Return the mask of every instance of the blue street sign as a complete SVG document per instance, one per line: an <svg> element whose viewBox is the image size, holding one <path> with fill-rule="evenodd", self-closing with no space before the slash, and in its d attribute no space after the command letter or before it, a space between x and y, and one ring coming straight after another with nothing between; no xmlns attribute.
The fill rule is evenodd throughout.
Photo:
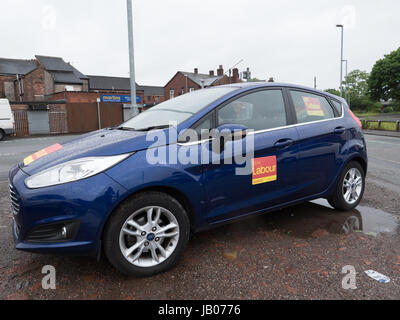
<svg viewBox="0 0 400 320"><path fill-rule="evenodd" d="M128 95L101 95L101 102L108 103L131 103L131 97ZM137 104L141 104L142 101L141 96L137 96L136 98L136 102Z"/></svg>

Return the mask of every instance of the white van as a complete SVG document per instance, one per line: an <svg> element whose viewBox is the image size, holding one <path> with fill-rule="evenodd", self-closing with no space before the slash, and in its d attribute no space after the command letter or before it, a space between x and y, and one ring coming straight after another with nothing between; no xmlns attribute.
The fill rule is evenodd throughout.
<svg viewBox="0 0 400 320"><path fill-rule="evenodd" d="M6 135L14 134L15 133L14 126L14 119L12 110L8 100L6 99L0 99L0 141L4 139Z"/></svg>

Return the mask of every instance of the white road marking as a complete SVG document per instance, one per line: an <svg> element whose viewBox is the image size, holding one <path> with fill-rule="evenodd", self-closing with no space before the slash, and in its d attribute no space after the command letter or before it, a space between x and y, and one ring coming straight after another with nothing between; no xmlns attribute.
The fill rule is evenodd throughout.
<svg viewBox="0 0 400 320"><path fill-rule="evenodd" d="M3 154L0 154L0 157L16 156L17 156L21 154L22 153L7 153Z"/></svg>

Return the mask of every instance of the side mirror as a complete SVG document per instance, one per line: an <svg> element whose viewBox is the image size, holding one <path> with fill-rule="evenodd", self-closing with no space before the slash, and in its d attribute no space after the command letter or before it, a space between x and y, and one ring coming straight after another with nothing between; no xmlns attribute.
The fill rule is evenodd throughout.
<svg viewBox="0 0 400 320"><path fill-rule="evenodd" d="M224 151L226 143L229 141L235 141L244 139L247 135L247 132L248 128L242 125L236 124L225 124L220 126L215 130L213 132L213 137L214 139L219 141L219 148L216 149L214 145L213 147L213 151L217 153L221 153Z"/></svg>
<svg viewBox="0 0 400 320"><path fill-rule="evenodd" d="M230 140L239 140L244 138L247 136L247 132L248 128L245 126L237 124L223 124L216 129L213 134L214 138L230 138Z"/></svg>

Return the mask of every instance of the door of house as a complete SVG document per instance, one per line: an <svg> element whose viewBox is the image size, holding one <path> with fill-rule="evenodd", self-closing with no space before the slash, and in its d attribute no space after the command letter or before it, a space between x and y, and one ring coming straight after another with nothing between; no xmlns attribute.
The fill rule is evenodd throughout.
<svg viewBox="0 0 400 320"><path fill-rule="evenodd" d="M29 135L49 134L50 132L49 117L48 111L46 110L42 110L38 111L27 111L29 130Z"/></svg>

